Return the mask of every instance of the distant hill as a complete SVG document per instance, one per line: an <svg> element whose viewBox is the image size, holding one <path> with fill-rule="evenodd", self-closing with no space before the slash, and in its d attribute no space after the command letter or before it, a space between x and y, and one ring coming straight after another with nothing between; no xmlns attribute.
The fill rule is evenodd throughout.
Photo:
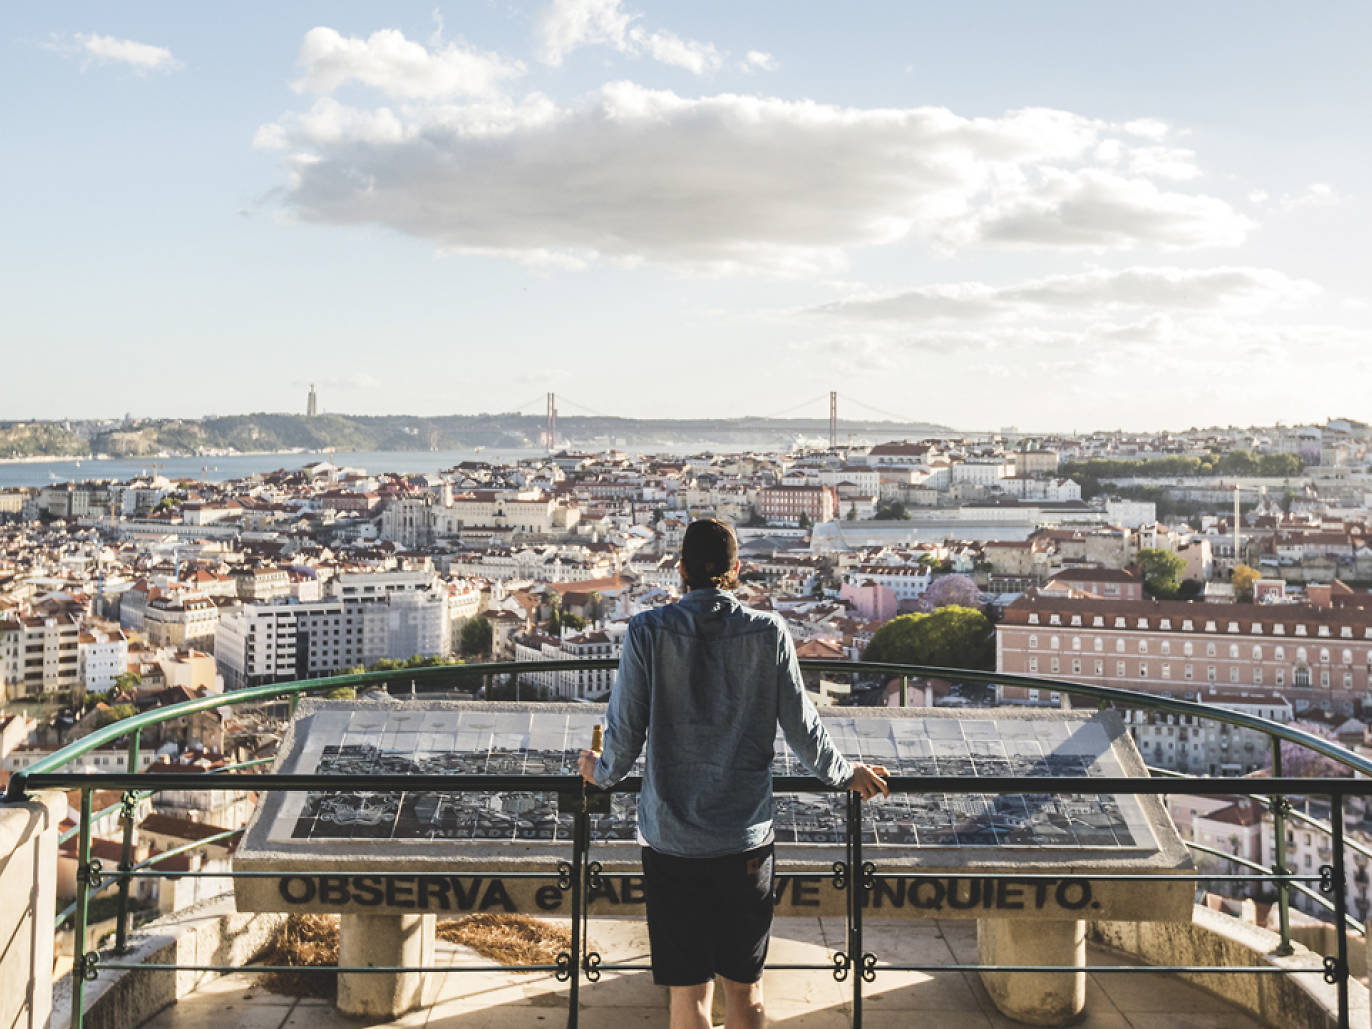
<svg viewBox="0 0 1372 1029"><path fill-rule="evenodd" d="M89 444L84 438L56 423L42 422L23 422L0 425L0 459L36 456L83 456L89 452Z"/></svg>
<svg viewBox="0 0 1372 1029"><path fill-rule="evenodd" d="M459 449L476 446L517 447L537 442L545 425L542 416L517 414L435 416L253 413L197 419L142 420L113 427L106 423L77 423L77 431L55 422L0 423L0 458L86 455L139 456L160 453L192 455L209 451L341 450L345 451ZM639 445L700 439L727 443L774 439L780 445L795 437L828 438L827 419L765 419L746 416L733 419L645 419L559 415L558 437L589 445L603 445L609 439ZM850 434L897 438L954 434L952 429L934 424L843 420L840 424L840 441Z"/></svg>

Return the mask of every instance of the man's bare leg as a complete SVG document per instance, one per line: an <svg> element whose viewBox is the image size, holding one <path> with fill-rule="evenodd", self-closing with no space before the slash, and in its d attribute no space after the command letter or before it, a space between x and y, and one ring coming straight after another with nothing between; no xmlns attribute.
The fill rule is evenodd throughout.
<svg viewBox="0 0 1372 1029"><path fill-rule="evenodd" d="M766 1024L763 996L762 980L752 983L738 983L721 976L725 990L725 1008L726 1014L725 1029L763 1029Z"/></svg>
<svg viewBox="0 0 1372 1029"><path fill-rule="evenodd" d="M670 1029L711 1029L711 1011L714 983L710 981L699 985L670 987Z"/></svg>

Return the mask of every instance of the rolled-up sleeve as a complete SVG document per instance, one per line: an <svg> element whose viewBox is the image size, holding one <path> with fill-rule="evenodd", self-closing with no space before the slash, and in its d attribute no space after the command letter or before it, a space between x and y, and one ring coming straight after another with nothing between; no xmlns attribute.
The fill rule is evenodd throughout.
<svg viewBox="0 0 1372 1029"><path fill-rule="evenodd" d="M782 627L779 631L777 671L778 719L786 740L792 750L810 772L828 785L837 787L846 785L853 777L853 766L836 747L805 691L794 643Z"/></svg>
<svg viewBox="0 0 1372 1029"><path fill-rule="evenodd" d="M609 787L626 776L642 750L647 729L650 706L650 688L646 659L642 646L640 627L631 621L625 636L615 683L609 700L603 738L603 749L594 771L595 782L602 787Z"/></svg>

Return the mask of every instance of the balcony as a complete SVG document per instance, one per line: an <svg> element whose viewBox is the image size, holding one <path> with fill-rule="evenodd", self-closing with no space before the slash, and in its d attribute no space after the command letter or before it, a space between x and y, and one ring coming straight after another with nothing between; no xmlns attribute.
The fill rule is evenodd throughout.
<svg viewBox="0 0 1372 1029"><path fill-rule="evenodd" d="M832 868L813 885L828 907L813 917L780 917L769 965L769 1005L774 1023L808 1027L908 1024L914 1011L947 1013L939 1024L1001 1025L1005 986L1050 986L1081 977L1089 1018L1102 1024L1367 1024L1367 990L1350 976L1350 933L1364 929L1346 912L1342 805L1335 803L1327 825L1288 809L1285 796L1335 797L1372 795L1369 779L1297 780L1280 777L1266 779L1174 778L1092 777L1101 795L1220 794L1246 792L1271 805L1278 841L1286 839L1288 818L1332 837L1330 865L1307 874L1285 873L1189 843L1194 853L1228 861L1227 872L1083 873L1047 852L1036 855L1050 871L1011 876L1018 883L1083 874L1130 892L1142 881L1193 886L1197 879L1265 883L1279 895L1280 927L1270 932L1200 907L1185 921L1080 920L1091 944L1083 965L1045 945L1016 961L996 960L970 920L879 921L875 910L884 889L919 873L889 870L869 839L861 803L849 798L845 817L827 830L841 847ZM586 915L602 873L588 827L594 805L612 799L566 775L449 775L433 782L419 775L257 773L257 761L213 775L77 774L63 768L83 753L128 738L130 768L136 768L143 728L217 706L292 700L311 692L384 683L397 673L379 672L252 688L188 702L106 727L13 778L1 815L13 855L28 846L37 862L8 861L7 874L46 867L41 850L58 842L53 817L66 806L57 788L80 791L80 823L64 836L78 840L75 904L58 916L51 884L0 879L1 895L25 898L11 907L27 945L3 955L5 981L33 982L31 995L6 998L6 1024L25 1024L26 1012L41 1021L48 1007L45 932L68 914L75 918L76 970L56 990L56 1024L136 1024L155 1011L128 1008L140 994L178 1002L148 1025L212 1025L232 1008L246 1024L337 1024L334 1010L320 1003L274 999L252 988L242 969L261 946L256 934L280 916L232 914L232 897L137 928L120 900L110 942L88 931L95 896L124 898L141 882L166 876L156 859L133 863L126 830L123 856L102 866L92 859L91 829L123 806L92 810L95 791L112 788L137 798L153 790L252 790L281 796L321 789L336 793L558 791L560 811L576 825L568 859L528 874L554 882L572 917L573 945L557 962L520 977L447 946L411 961L345 966L342 976L412 976L421 1011L397 1023L466 1026L560 1021L566 1009L570 1025L664 1021L661 995L645 982L642 923ZM1324 740L1246 715L1119 690L993 673L820 661L803 663L806 671L940 677L1041 688L1104 703L1160 708L1172 714L1216 719L1308 746L1366 775L1372 764ZM405 669L404 680L470 692L477 683L513 673L613 668L613 660L594 660ZM906 775L897 770L892 790L913 797L942 794L955 811L963 794L1023 794L1024 779L1001 775ZM1311 896L1334 915L1333 942L1323 956L1291 942L1285 904L1292 890ZM968 898L1005 874L983 870L937 874ZM1084 779L1047 775L1035 782L1035 794L1079 794ZM826 792L813 779L787 776L776 781L779 794ZM780 864L804 855L805 845L779 847Z"/></svg>

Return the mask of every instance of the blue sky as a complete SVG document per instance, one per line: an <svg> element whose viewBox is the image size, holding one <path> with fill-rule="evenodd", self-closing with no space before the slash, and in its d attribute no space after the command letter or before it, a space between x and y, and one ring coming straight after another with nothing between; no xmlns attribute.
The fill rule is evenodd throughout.
<svg viewBox="0 0 1372 1029"><path fill-rule="evenodd" d="M552 3L247 4L213 13L199 4L31 5L10 10L0 48L0 86L12 100L0 117L0 278L6 318L0 417L171 416L302 408L306 383L317 381L325 409L358 413L461 413L513 409L552 389L583 409L638 416L770 415L837 388L854 416L880 409L963 427L1154 427L1366 417L1370 319L1363 253L1368 235L1368 4L1321 4L1318 18L1289 5L1160 3L1138 10L1103 4L658 4L625 0L558 0ZM827 415L822 401L795 413Z"/></svg>

